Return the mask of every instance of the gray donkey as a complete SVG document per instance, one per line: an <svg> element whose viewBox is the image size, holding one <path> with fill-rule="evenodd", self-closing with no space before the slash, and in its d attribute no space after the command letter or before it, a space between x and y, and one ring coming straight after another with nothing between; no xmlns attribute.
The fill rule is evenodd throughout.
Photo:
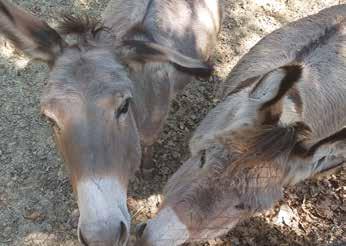
<svg viewBox="0 0 346 246"><path fill-rule="evenodd" d="M54 30L46 23L5 0L0 0L0 33L13 42L15 46L33 58L46 62L50 68L48 83L41 98L42 113L52 120L57 145L69 169L72 185L77 194L80 213L78 232L80 241L85 245L126 245L130 230L130 217L126 203L128 179L140 167L142 146L146 151L144 159L148 163L150 153L149 148L158 136L167 115L172 98L195 76L202 77L211 74L211 68L208 64L214 48L221 23L221 3L217 0L113 0L108 6L101 21L96 21L91 18L66 16L60 23L59 31ZM63 38L71 34L75 41L69 43Z"/></svg>
<svg viewBox="0 0 346 246"><path fill-rule="evenodd" d="M196 241L214 238L227 232L239 222L258 212L266 210L282 197L283 188L315 175L343 167L346 155L346 5L338 5L292 23L272 33L264 38L247 53L234 68L226 82L223 101L208 114L195 132L190 142L190 157L171 178L165 188L165 200L156 217L138 228L138 245L171 246L190 241Z"/></svg>

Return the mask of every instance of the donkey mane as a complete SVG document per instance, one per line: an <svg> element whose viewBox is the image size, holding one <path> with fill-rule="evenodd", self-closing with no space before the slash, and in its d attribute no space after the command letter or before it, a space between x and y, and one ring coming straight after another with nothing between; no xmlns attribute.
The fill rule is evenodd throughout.
<svg viewBox="0 0 346 246"><path fill-rule="evenodd" d="M244 129L234 135L230 137L226 135L220 137L221 143L225 145L233 154L237 155L237 161L233 162L231 166L232 172L242 170L240 169L255 167L260 162L265 162L273 160L280 156L285 156L287 157L291 154L298 154L304 149L302 145L309 137L311 132L308 126L301 122L297 122L286 126L282 126L278 125L274 126L266 125L255 129Z"/></svg>
<svg viewBox="0 0 346 246"><path fill-rule="evenodd" d="M314 39L307 43L296 52L295 57L286 63L299 64L303 62L305 58L311 55L317 49L325 45L346 25L346 18L342 18L335 24L329 27L326 27L324 31L318 36ZM252 86L257 80L261 78L259 74L246 79L242 81L232 81L238 84L233 88L225 90L226 94L223 94L223 98L237 93L245 88ZM286 30L286 28L292 26L294 22L281 29L278 29L268 36L259 41L255 46L259 45L260 48L266 40L274 40L278 41L282 36L282 30ZM239 73L239 64L243 63L246 64L249 62L248 58L249 54L256 54L256 51L251 53L251 51L242 58L242 59L235 67L230 74L236 73L235 74ZM229 76L228 80L233 80L233 76ZM263 73L267 73L267 70L263 70ZM274 66L271 70L275 68Z"/></svg>
<svg viewBox="0 0 346 246"><path fill-rule="evenodd" d="M109 29L108 28L104 26L103 22L95 17L91 17L86 15L82 15L76 16L66 14L62 16L62 20L59 22L58 27L59 32L63 35L69 35L74 34L79 36L83 36L89 34L91 34L93 38L94 37L101 31L106 31Z"/></svg>

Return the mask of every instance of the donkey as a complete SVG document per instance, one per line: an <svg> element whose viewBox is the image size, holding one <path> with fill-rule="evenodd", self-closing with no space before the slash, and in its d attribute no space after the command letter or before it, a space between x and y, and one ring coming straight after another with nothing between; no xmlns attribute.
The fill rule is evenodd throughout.
<svg viewBox="0 0 346 246"><path fill-rule="evenodd" d="M129 237L130 217L126 203L128 180L141 165L141 146L148 153L142 158L147 161L150 154L148 149L155 141L166 118L171 100L190 81L195 77L204 77L210 75L212 68L209 64L221 23L222 10L220 1L210 0L123 0L112 0L104 12L101 22L88 17L65 16L60 23L59 27L56 31L45 22L28 13L6 0L0 0L0 33L10 40L19 49L32 58L47 63L50 69L48 83L41 98L41 112L52 121L57 146L68 167L73 188L77 195L80 214L78 229L79 240L85 245L125 245ZM74 41L66 42L66 36L74 37Z"/></svg>
<svg viewBox="0 0 346 246"><path fill-rule="evenodd" d="M227 232L239 222L258 212L268 209L282 197L283 187L294 184L304 179L329 171L343 167L346 158L346 5L340 5L323 10L317 14L299 20L271 33L255 45L239 62L232 71L224 85L223 100L209 113L196 130L190 142L190 157L170 179L165 188L165 199L156 217L137 227L138 241L137 245L177 245L190 241L197 241L215 238Z"/></svg>

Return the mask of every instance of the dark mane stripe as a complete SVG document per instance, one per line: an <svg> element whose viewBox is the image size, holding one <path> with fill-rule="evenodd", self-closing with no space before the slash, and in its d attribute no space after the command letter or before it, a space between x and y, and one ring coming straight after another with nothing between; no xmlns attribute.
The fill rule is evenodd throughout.
<svg viewBox="0 0 346 246"><path fill-rule="evenodd" d="M84 15L78 16L69 15L65 14L62 18L62 21L59 22L58 29L60 34L67 35L74 34L78 35L91 34L94 36L100 31L105 30L107 29L100 20L97 19L97 18Z"/></svg>
<svg viewBox="0 0 346 246"><path fill-rule="evenodd" d="M305 46L297 52L295 61L301 62L315 50L320 47L326 45L331 38L337 34L341 26L345 23L345 19L342 20L342 21L332 26L325 29L324 33L317 38L311 41Z"/></svg>
<svg viewBox="0 0 346 246"><path fill-rule="evenodd" d="M346 24L346 18L345 18L338 23L330 27L326 28L324 32L318 37L317 38L312 40L306 45L299 50L296 54L295 59L290 62L297 63L302 63L307 56L308 56L318 48L327 44L330 39L336 35L342 26ZM251 77L241 82L224 97L234 94L245 88L249 87L260 77L258 76L256 77ZM266 37L268 38L272 37L270 35ZM239 64L238 64L234 67L238 67ZM232 74L233 70L231 73Z"/></svg>

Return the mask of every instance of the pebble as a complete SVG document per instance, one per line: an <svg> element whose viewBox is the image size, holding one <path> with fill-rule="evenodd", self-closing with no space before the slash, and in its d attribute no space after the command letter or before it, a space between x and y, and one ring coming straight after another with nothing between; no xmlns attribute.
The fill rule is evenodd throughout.
<svg viewBox="0 0 346 246"><path fill-rule="evenodd" d="M4 235L10 235L12 228L8 226L4 228Z"/></svg>
<svg viewBox="0 0 346 246"><path fill-rule="evenodd" d="M69 223L72 228L76 228L78 227L79 217L80 214L78 209L75 209L71 214L71 216L69 222Z"/></svg>
<svg viewBox="0 0 346 246"><path fill-rule="evenodd" d="M32 221L39 221L44 219L45 217L45 215L37 211L33 211L33 212L30 213L30 212L24 215L24 218Z"/></svg>

